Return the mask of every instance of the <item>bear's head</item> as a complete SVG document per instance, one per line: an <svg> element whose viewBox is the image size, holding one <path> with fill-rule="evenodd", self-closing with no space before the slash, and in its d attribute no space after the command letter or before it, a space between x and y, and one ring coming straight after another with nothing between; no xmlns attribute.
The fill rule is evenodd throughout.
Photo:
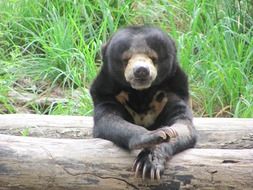
<svg viewBox="0 0 253 190"><path fill-rule="evenodd" d="M133 89L140 90L146 89L153 85L157 85L161 82L168 77L173 74L177 64L176 55L176 50L175 45L173 41L169 36L159 29L154 27L144 26L135 26L121 29L112 36L109 40L102 48L102 57L104 65L114 79L122 85L127 86L131 86Z"/></svg>

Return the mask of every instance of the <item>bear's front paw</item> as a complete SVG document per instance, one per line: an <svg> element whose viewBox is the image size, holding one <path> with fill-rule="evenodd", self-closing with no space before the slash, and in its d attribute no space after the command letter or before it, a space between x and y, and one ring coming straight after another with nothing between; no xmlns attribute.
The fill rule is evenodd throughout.
<svg viewBox="0 0 253 190"><path fill-rule="evenodd" d="M141 174L143 181L146 177L152 180L156 179L159 180L160 180L161 175L163 172L165 168L166 160L167 160L165 155L160 152L159 150L153 149L154 150L147 149L145 149L141 151L137 157L133 165L133 169L135 173L136 178L137 177Z"/></svg>
<svg viewBox="0 0 253 190"><path fill-rule="evenodd" d="M137 136L133 137L130 142L129 147L131 149L149 148L154 146L165 142L169 142L171 138L175 138L177 136L177 132L172 128L168 127L164 127L153 131L148 131L147 133Z"/></svg>

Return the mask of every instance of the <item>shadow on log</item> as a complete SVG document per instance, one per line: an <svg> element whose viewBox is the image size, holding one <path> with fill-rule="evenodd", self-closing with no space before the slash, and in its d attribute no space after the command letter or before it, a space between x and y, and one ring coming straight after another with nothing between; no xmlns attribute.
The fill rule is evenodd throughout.
<svg viewBox="0 0 253 190"><path fill-rule="evenodd" d="M171 189L175 190L182 189L252 189L253 185L253 149L236 150L224 149L191 149L177 155L168 163L165 173L160 182L144 181L134 178L131 167L137 152L129 153L117 147L108 141L99 139L73 140L67 139L51 139L27 137L20 137L5 135L0 135L0 189L34 189L38 190L43 189L55 189L84 190L127 189L158 189L156 190Z"/></svg>

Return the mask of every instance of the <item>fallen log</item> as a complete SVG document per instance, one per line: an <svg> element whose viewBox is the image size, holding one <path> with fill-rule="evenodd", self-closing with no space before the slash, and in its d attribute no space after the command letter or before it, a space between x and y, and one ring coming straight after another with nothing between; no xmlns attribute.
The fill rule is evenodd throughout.
<svg viewBox="0 0 253 190"><path fill-rule="evenodd" d="M93 122L92 117L74 116L59 116L45 115L23 114L10 114L6 115L0 115L0 134L21 135L22 130L28 129L29 133L29 136L43 137L56 138L65 138L84 139L92 137L92 130ZM243 148L253 148L253 119L225 118L195 118L194 121L199 135L197 147L200 148L230 148L234 149Z"/></svg>
<svg viewBox="0 0 253 190"><path fill-rule="evenodd" d="M61 97L57 96L43 96L32 93L26 92L20 92L13 90L11 90L7 96L15 102L22 105L28 104L30 103L34 103L39 105L48 106L52 104L67 103L70 101L66 98Z"/></svg>
<svg viewBox="0 0 253 190"><path fill-rule="evenodd" d="M26 114L6 114L4 115L0 115L0 134L21 135L23 130L29 129L29 136L39 137L60 138L92 138L92 131L93 121L92 117L74 116L48 115Z"/></svg>
<svg viewBox="0 0 253 190"><path fill-rule="evenodd" d="M87 139L83 140L77 139L73 140L69 139L58 139L26 137L22 137L7 135L0 135L0 190L13 189L17 190L32 189L76 190L74 189L83 190L130 189L151 189L156 190L171 189L175 190L182 189L222 189L252 189L253 185L253 149L234 150L222 149L191 149L177 155L168 163L165 173L159 182L139 179L134 177L131 168L132 164L137 152L130 153L119 148L108 141L99 139Z"/></svg>

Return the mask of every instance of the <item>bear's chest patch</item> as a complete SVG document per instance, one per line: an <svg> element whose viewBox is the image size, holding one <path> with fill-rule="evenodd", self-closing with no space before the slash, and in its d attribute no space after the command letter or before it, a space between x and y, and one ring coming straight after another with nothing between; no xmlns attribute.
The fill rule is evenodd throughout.
<svg viewBox="0 0 253 190"><path fill-rule="evenodd" d="M155 121L164 108L168 101L168 95L163 91L157 91L149 102L148 102L146 108L145 106L145 110L143 110L140 112L133 108L130 103L131 100L128 93L124 91L122 91L115 97L118 102L121 103L132 117L134 121L135 124L147 127L151 126ZM142 103L140 99L140 106L141 104ZM138 107L138 103L134 103L137 104Z"/></svg>

